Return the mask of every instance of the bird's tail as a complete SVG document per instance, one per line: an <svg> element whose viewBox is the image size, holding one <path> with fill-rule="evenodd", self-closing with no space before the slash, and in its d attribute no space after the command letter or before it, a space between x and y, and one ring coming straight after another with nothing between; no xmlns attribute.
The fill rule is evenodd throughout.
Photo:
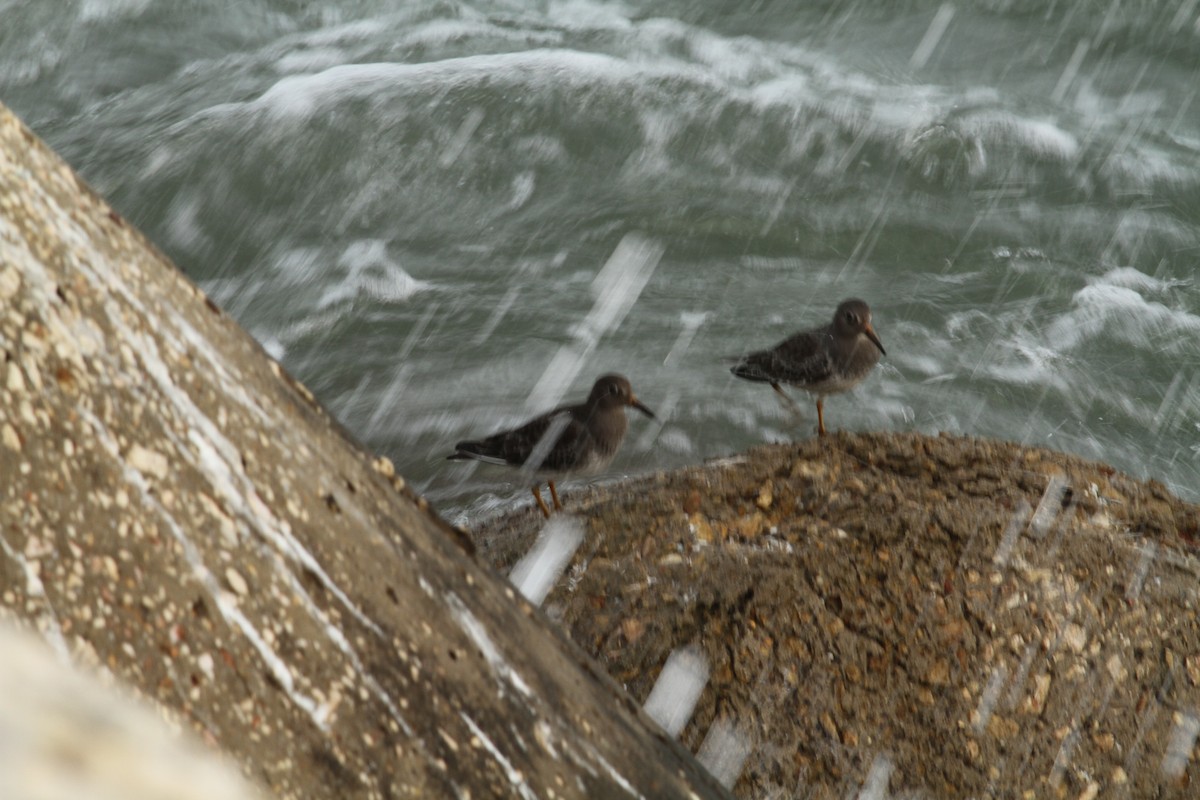
<svg viewBox="0 0 1200 800"><path fill-rule="evenodd" d="M447 456L447 460L475 460L500 464L505 464L504 459L493 453L487 442L479 441L462 441L455 444L455 452Z"/></svg>
<svg viewBox="0 0 1200 800"><path fill-rule="evenodd" d="M737 377L747 380L761 382L772 382L773 379L764 374L760 366L750 361L743 359L730 368L731 373Z"/></svg>

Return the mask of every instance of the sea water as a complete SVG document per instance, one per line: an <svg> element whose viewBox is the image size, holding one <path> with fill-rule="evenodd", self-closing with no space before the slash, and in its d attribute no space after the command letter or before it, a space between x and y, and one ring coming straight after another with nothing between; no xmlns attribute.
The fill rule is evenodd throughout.
<svg viewBox="0 0 1200 800"><path fill-rule="evenodd" d="M152 2L148 0L0 2L0 96L310 389L365 445L383 454L448 517L462 523L532 499L519 473L444 461L456 440L491 432L585 393L600 373L624 372L661 424L632 414L630 434L608 477L692 464L760 443L813 435L816 410L800 395L807 417L796 421L768 388L731 377L728 358L827 320L841 298L866 298L888 355L860 388L825 404L830 429L952 432L1009 439L1091 456L1200 500L1200 7L1193 2L674 2L445 2Z"/></svg>

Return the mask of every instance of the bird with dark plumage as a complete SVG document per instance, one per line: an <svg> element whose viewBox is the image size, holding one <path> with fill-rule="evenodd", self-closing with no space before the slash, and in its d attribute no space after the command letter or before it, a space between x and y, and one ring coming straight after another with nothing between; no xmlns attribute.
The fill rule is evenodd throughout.
<svg viewBox="0 0 1200 800"><path fill-rule="evenodd" d="M555 510L561 510L562 506L558 496L554 479L568 475L598 472L611 462L624 439L628 426L625 407L633 407L652 419L656 417L634 394L629 380L619 374L609 374L597 378L586 401L579 404L562 406L538 416L516 428L499 432L481 440L463 441L456 444L449 460L476 460L487 463L521 467L525 470L550 474L549 486ZM549 517L551 513L540 494L540 480L531 489L543 516Z"/></svg>
<svg viewBox="0 0 1200 800"><path fill-rule="evenodd" d="M839 304L830 323L795 334L772 348L750 353L742 357L730 370L735 376L751 381L766 382L789 403L795 403L780 387L784 383L798 387L816 396L819 436L827 435L823 419L823 401L826 396L850 390L864 379L886 352L872 325L870 308L863 300L848 299Z"/></svg>

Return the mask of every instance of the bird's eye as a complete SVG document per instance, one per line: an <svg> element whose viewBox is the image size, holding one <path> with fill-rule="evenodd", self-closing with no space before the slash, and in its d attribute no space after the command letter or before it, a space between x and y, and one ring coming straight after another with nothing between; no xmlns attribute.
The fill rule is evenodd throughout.
<svg viewBox="0 0 1200 800"><path fill-rule="evenodd" d="M845 315L845 320L850 324L857 324L858 320L856 313L852 311L848 311Z"/></svg>
<svg viewBox="0 0 1200 800"><path fill-rule="evenodd" d="M612 384L610 387L610 394L615 396L620 394L620 387L616 384Z"/></svg>

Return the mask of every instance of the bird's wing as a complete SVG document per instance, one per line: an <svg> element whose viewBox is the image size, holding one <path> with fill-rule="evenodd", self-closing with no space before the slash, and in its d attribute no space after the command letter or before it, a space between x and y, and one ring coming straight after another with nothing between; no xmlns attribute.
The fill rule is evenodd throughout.
<svg viewBox="0 0 1200 800"><path fill-rule="evenodd" d="M451 458L470 459L511 466L528 466L533 469L542 468L552 470L568 469L574 465L579 445L586 436L586 430L571 412L570 407L563 407L536 417L518 428L499 432L481 440L459 442Z"/></svg>
<svg viewBox="0 0 1200 800"><path fill-rule="evenodd" d="M528 430L530 443L519 458L521 463L532 469L542 469L552 471L566 471L577 467L588 447L589 434L585 425L570 408L562 408L530 422L522 430Z"/></svg>
<svg viewBox="0 0 1200 800"><path fill-rule="evenodd" d="M781 382L801 385L818 383L829 378L833 371L833 363L827 348L823 346L826 333L807 331L796 334L773 348L747 354L732 370L733 374L744 379L775 383Z"/></svg>

